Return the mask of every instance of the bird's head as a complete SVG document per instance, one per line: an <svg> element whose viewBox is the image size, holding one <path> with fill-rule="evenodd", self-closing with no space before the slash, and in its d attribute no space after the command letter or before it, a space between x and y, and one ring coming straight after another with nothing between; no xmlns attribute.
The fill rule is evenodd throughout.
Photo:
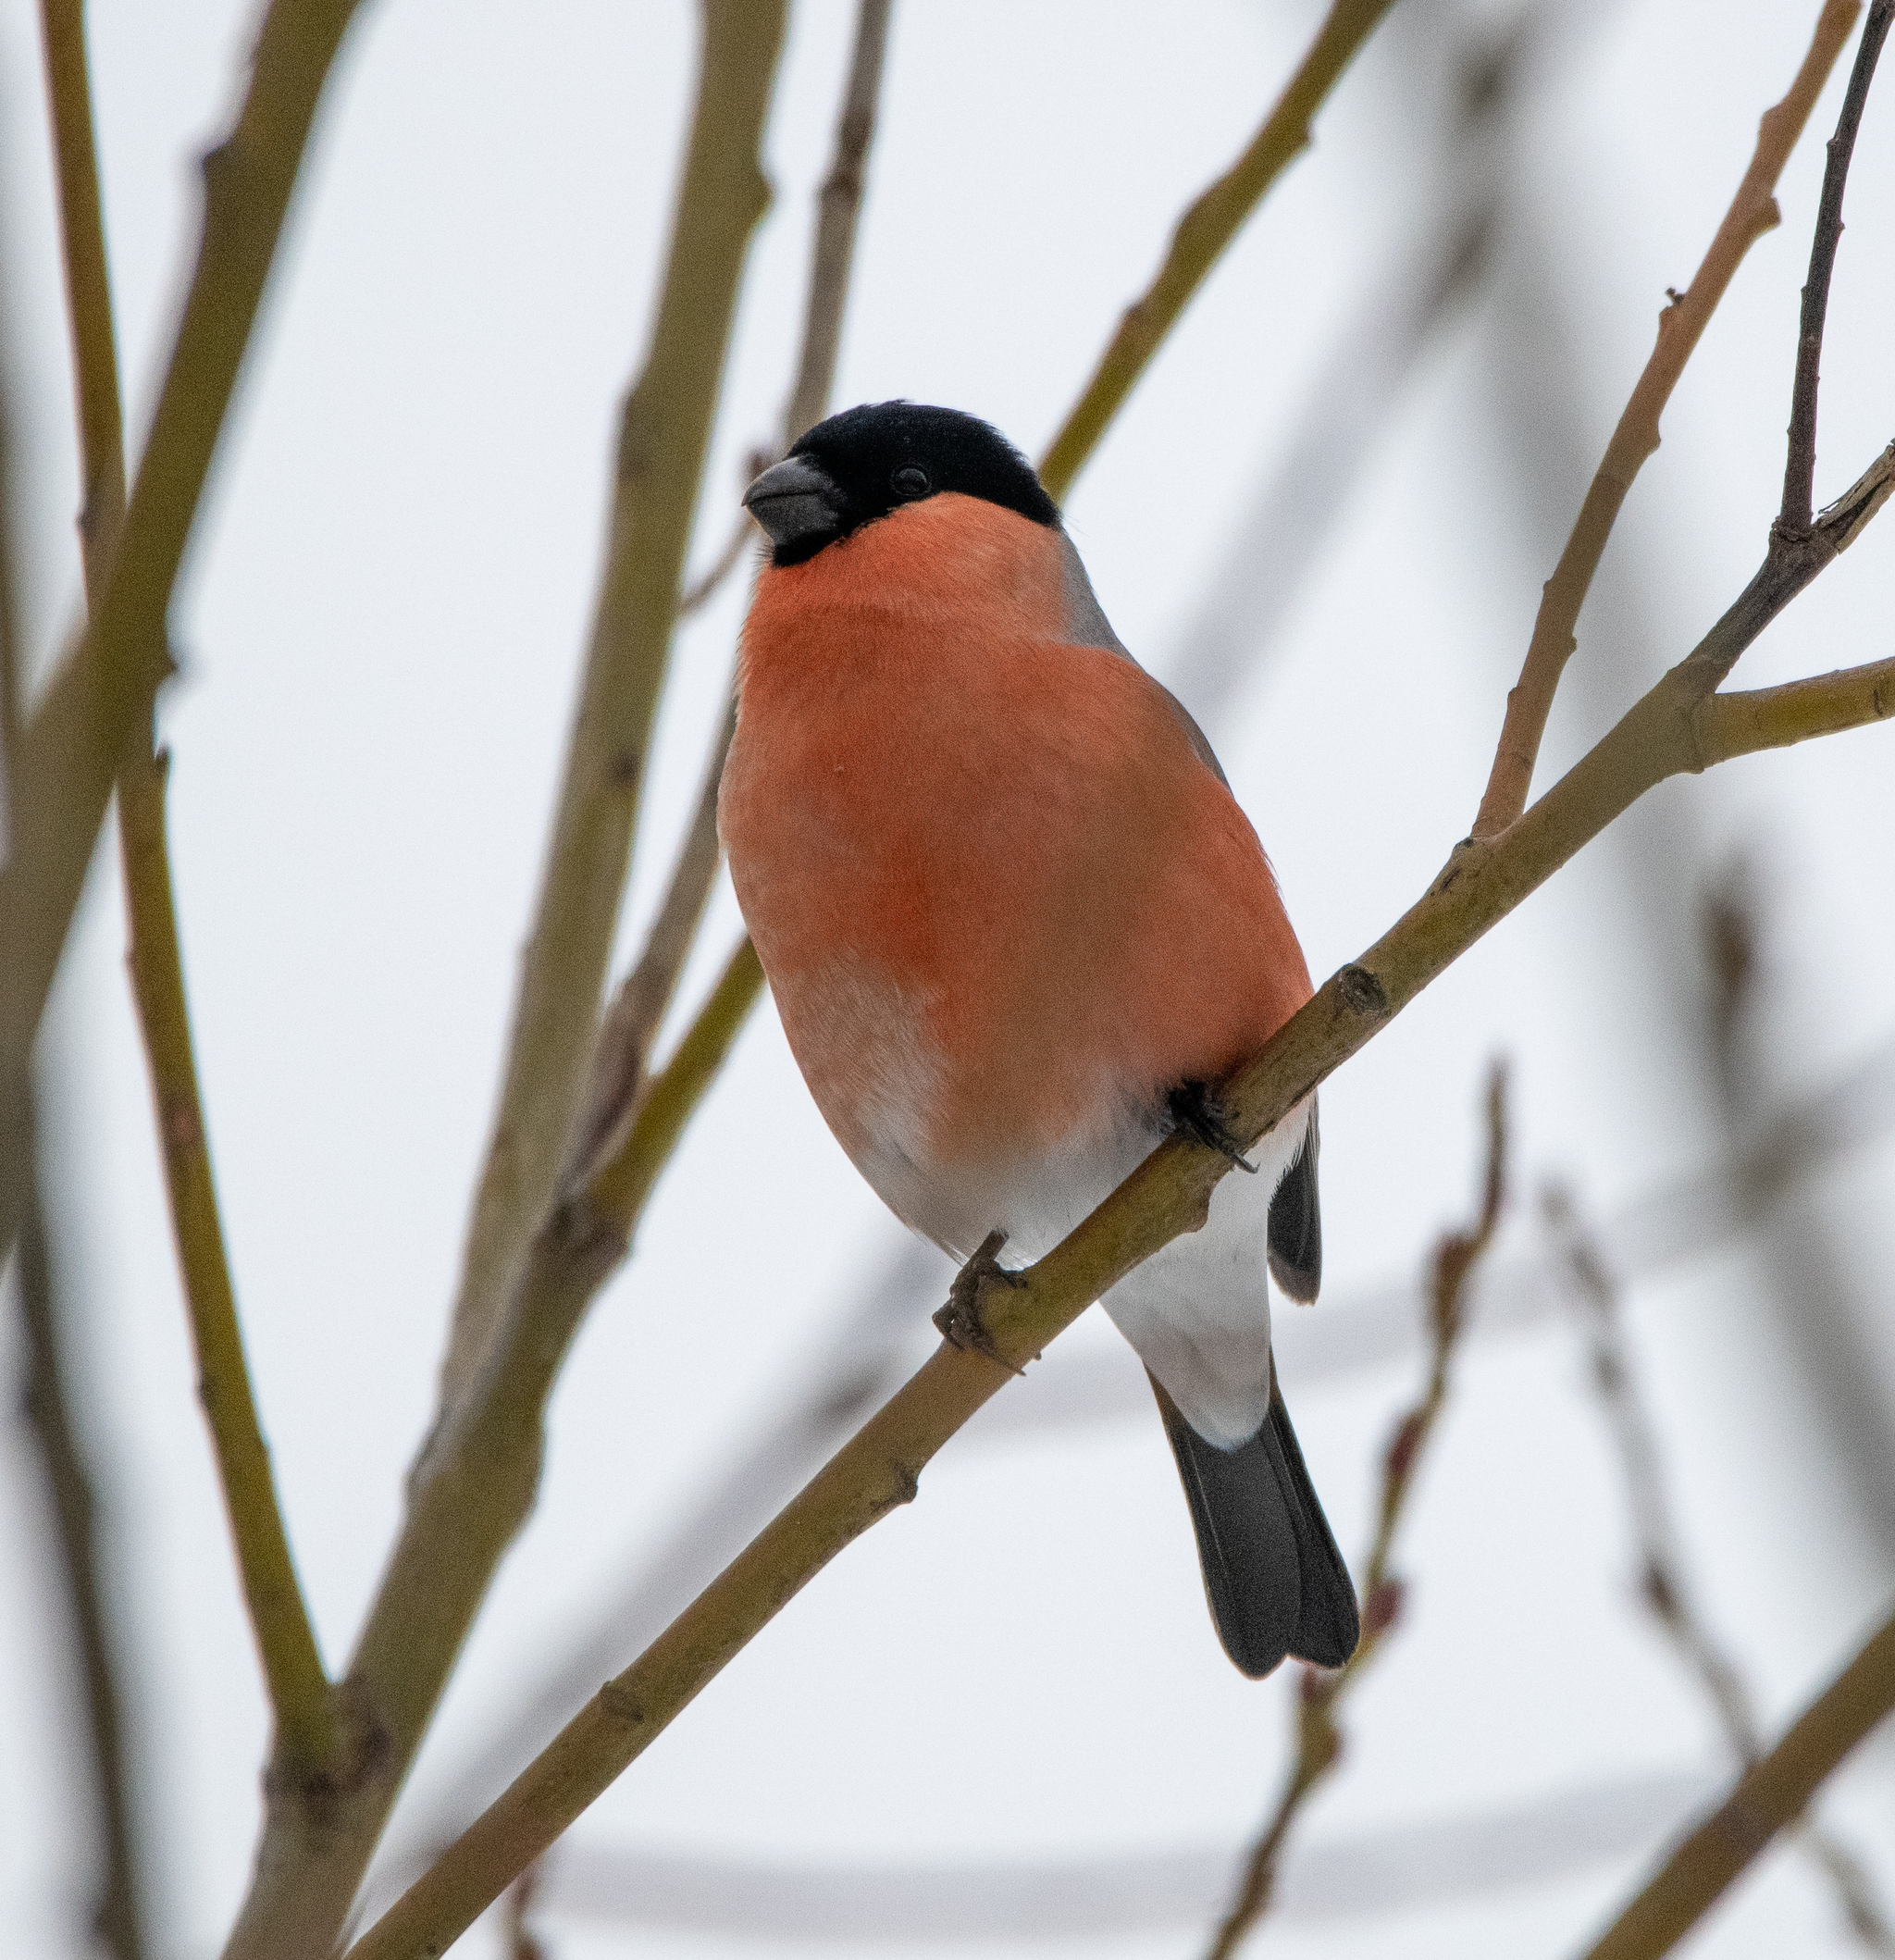
<svg viewBox="0 0 1895 1960"><path fill-rule="evenodd" d="M1057 530L1060 514L1025 458L994 428L972 415L937 406L897 401L858 406L826 419L802 436L784 460L762 473L749 487L742 502L773 540L772 563L778 566L799 564L862 527L945 491L977 497Z"/></svg>

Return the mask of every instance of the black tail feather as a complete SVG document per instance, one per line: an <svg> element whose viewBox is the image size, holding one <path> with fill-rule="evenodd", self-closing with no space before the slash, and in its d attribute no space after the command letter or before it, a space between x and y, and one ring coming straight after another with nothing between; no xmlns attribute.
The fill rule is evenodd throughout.
<svg viewBox="0 0 1895 1960"><path fill-rule="evenodd" d="M1360 1625L1354 1589L1307 1474L1286 1409L1273 1385L1269 1415L1255 1437L1228 1452L1196 1435L1155 1378L1153 1383L1176 1459L1195 1531L1207 1594L1220 1640L1232 1663L1248 1678L1262 1678L1291 1655L1328 1667L1340 1667L1355 1650Z"/></svg>

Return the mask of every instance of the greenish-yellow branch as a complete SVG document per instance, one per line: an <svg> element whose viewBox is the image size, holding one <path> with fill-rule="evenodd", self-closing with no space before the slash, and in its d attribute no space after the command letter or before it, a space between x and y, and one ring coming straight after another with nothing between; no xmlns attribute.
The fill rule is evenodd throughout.
<svg viewBox="0 0 1895 1960"><path fill-rule="evenodd" d="M1128 309L1084 390L1038 465L1041 478L1055 500L1062 500L1109 425L1216 262L1282 172L1309 142L1312 118L1355 55L1393 5L1393 0L1334 0L1322 27L1273 107L1236 163L1202 193L1179 220L1166 256L1149 288Z"/></svg>
<svg viewBox="0 0 1895 1960"><path fill-rule="evenodd" d="M1743 1774L1723 1802L1688 1836L1608 1931L1589 1950L1585 1960L1658 1960L1682 1939L1782 1830L1799 1817L1822 1782L1860 1742L1895 1708L1895 1616L1881 1626L1836 1680L1795 1722L1774 1749Z"/></svg>
<svg viewBox="0 0 1895 1960"><path fill-rule="evenodd" d="M0 1075L10 1075L30 1048L120 762L169 669L165 620L324 84L359 0L272 0L256 38L247 94L231 133L205 158L204 218L197 260L108 577L80 646L45 690L21 733L16 773L21 814L0 879ZM17 1220L0 1222L8 1241Z"/></svg>
<svg viewBox="0 0 1895 1960"><path fill-rule="evenodd" d="M250 1380L218 1213L192 1046L173 899L166 826L166 761L153 753L147 723L140 720L128 735L116 783L134 993L149 1068L175 1238L206 1412L245 1597L273 1710L289 1753L308 1770L327 1769L339 1747L330 1692L291 1555ZM100 201L82 8L73 0L45 0L43 12L84 493L80 530L88 604L100 602L118 545L126 509L122 423L112 302Z"/></svg>

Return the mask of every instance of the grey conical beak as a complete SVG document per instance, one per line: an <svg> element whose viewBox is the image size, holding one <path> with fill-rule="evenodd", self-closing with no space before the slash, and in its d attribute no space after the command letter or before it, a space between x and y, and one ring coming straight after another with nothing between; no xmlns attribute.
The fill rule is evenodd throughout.
<svg viewBox="0 0 1895 1960"><path fill-rule="evenodd" d="M752 483L741 501L780 550L788 547L804 547L802 553L839 534L841 494L834 481L820 468L802 457L791 456L765 470Z"/></svg>

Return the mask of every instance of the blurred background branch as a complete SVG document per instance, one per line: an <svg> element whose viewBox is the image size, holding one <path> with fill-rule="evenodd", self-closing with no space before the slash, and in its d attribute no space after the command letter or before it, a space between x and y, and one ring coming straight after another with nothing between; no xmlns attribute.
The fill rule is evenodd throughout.
<svg viewBox="0 0 1895 1960"><path fill-rule="evenodd" d="M1567 1294L1584 1333L1592 1379L1618 1458L1639 1562L1638 1589L1642 1601L1708 1700L1734 1758L1747 1768L1763 1754L1762 1731L1751 1697L1734 1663L1707 1622L1685 1565L1665 1475L1657 1424L1641 1389L1624 1331L1619 1290L1569 1192L1555 1185L1542 1193L1542 1216L1567 1280ZM1793 1832L1834 1890L1852 1935L1869 1952L1895 1955L1895 1941L1860 1859L1821 1822L1805 1817Z"/></svg>
<svg viewBox="0 0 1895 1960"><path fill-rule="evenodd" d="M1599 1941L1587 1951L1587 1960L1657 1960L1685 1936L1779 1832L1798 1819L1820 1785L1895 1705L1895 1618L1888 1619L1823 1693L1802 1713L1774 1748L1745 1771L1725 1800L1681 1844Z"/></svg>
<svg viewBox="0 0 1895 1960"><path fill-rule="evenodd" d="M1376 1531L1359 1583L1363 1606L1361 1641L1344 1667L1331 1671L1307 1666L1300 1671L1294 1753L1279 1797L1245 1863L1237 1889L1208 1948L1209 1960L1232 1960L1270 1909L1286 1842L1305 1805L1339 1763L1344 1743L1335 1713L1353 1684L1379 1654L1401 1616L1404 1587L1392 1564L1394 1539L1412 1495L1419 1464L1446 1403L1452 1363L1466 1322L1467 1283L1492 1243L1506 1195L1508 1143L1505 1070L1495 1063L1486 1093L1486 1163L1474 1219L1467 1228L1443 1234L1432 1256L1430 1290L1428 1375L1420 1396L1396 1424L1383 1458Z"/></svg>

